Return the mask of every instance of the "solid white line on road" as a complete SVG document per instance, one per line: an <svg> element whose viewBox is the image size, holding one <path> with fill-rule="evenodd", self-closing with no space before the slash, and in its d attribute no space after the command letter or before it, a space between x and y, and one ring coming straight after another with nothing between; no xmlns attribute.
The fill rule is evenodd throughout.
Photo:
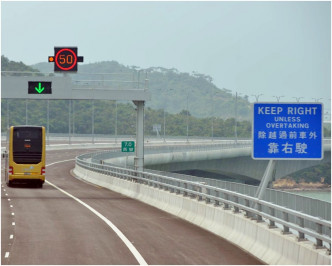
<svg viewBox="0 0 332 266"><path fill-rule="evenodd" d="M147 263L142 256L129 240L127 238L113 223L100 213L90 206L74 196L60 188L50 182L46 180L45 182L57 189L63 193L76 201L88 209L107 224L118 236L121 239L131 252L139 263L141 265L148 265ZM69 159L71 160L66 160L52 163L46 166L54 165L55 164L72 160L76 160L74 159Z"/></svg>
<svg viewBox="0 0 332 266"><path fill-rule="evenodd" d="M64 160L51 163L46 165L46 167L51 166L55 164L61 163L69 161L75 161L75 159L66 159L68 160Z"/></svg>

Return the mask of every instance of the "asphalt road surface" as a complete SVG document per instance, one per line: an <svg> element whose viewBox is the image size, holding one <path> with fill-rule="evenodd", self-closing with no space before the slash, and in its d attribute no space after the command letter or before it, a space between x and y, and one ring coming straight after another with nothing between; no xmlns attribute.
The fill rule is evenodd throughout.
<svg viewBox="0 0 332 266"><path fill-rule="evenodd" d="M1 208L1 224L2 228L1 241L1 260L2 264L132 264L262 264L257 259L221 238L181 219L150 206L112 191L80 181L70 173L74 166L74 159L76 155L87 152L83 150L67 150L63 151L47 151L46 183L43 188L34 188L27 185L18 185L14 187L7 187L4 182L3 167L2 169Z"/></svg>

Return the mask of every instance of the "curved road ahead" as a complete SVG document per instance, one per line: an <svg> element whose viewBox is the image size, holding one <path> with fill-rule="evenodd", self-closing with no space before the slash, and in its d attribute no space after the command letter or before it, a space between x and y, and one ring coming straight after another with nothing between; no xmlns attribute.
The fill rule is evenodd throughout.
<svg viewBox="0 0 332 266"><path fill-rule="evenodd" d="M21 185L10 188L5 185L2 167L2 180L1 197L2 213L1 260L2 264L149 264L261 264L260 261L219 237L174 216L115 192L83 182L75 178L70 172L74 167L74 159L76 155L87 152L83 150L67 150L63 151L47 151L46 183L42 189Z"/></svg>

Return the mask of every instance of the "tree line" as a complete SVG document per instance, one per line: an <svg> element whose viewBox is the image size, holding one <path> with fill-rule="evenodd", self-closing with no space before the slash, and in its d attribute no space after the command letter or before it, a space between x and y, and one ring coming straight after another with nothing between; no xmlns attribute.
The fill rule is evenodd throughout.
<svg viewBox="0 0 332 266"><path fill-rule="evenodd" d="M35 100L3 99L1 107L1 123L2 131L5 131L8 125L19 125L26 124L47 126L47 117L49 118L49 133L65 133L69 132L69 125L73 134L91 134L93 129L95 134L120 135L136 135L136 116L135 105L132 103L101 100L50 100ZM190 111L184 110L177 114L171 114L161 109L155 110L148 107L145 110L145 135L149 136L158 135L154 129L154 125L160 125L158 132L160 135L164 135L164 120L165 122L165 135L170 136L186 136L188 123L188 136L213 137L223 137L230 138L234 137L235 131L235 118L224 119L216 117L198 118L191 115ZM248 121L237 121L237 136L240 138L251 138L251 123ZM47 116L47 110L49 110L49 115Z"/></svg>

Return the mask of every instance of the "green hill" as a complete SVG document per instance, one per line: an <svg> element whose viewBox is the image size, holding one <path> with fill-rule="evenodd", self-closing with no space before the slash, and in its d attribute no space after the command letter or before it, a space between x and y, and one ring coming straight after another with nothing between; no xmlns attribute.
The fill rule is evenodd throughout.
<svg viewBox="0 0 332 266"><path fill-rule="evenodd" d="M235 94L225 88L221 89L214 85L212 77L198 73L182 73L175 69L168 69L160 67L151 67L147 69L141 69L136 66L125 66L115 61L109 61L79 65L79 71L71 77L76 80L99 79L103 79L107 80L114 79L125 81L138 81L144 84L145 76L147 72L148 85L151 95L151 101L146 102L146 106L155 109L161 109L165 108L167 112L175 114L187 109L187 99L189 112L196 117L213 117L228 118L235 117ZM251 120L251 110L247 95L243 97L238 97L238 120ZM53 72L53 64L49 63L40 63L32 66L42 72ZM94 73L118 73L113 75L91 75ZM120 86L114 83L110 86Z"/></svg>
<svg viewBox="0 0 332 266"><path fill-rule="evenodd" d="M38 72L40 71L32 67L26 65L22 62L20 62L10 61L9 59L2 55L1 58L1 68L2 72L7 71L26 72ZM2 73L4 74L8 74L20 76L18 75L28 75L25 73Z"/></svg>

